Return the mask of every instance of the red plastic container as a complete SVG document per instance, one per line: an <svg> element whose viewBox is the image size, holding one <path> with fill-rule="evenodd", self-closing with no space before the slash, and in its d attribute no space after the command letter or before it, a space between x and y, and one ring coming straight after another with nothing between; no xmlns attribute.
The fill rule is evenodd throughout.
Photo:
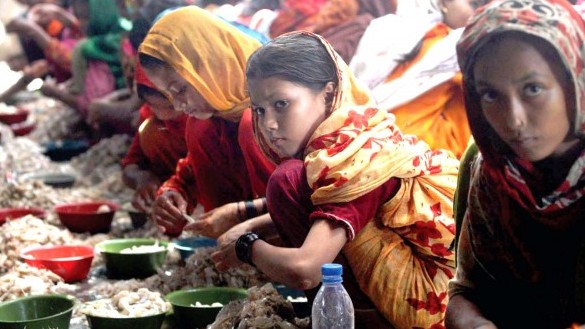
<svg viewBox="0 0 585 329"><path fill-rule="evenodd" d="M70 245L53 246L31 247L21 250L20 257L28 264L35 267L49 270L60 276L68 283L84 280L88 275L94 255L94 250L92 246Z"/></svg>
<svg viewBox="0 0 585 329"><path fill-rule="evenodd" d="M19 123L24 121L28 118L29 112L28 110L20 108L19 107L15 113L0 113L0 122L10 125L11 124Z"/></svg>
<svg viewBox="0 0 585 329"><path fill-rule="evenodd" d="M23 122L21 123L11 124L10 127L12 131L15 136L24 136L28 134L34 130L36 126L36 123L32 122Z"/></svg>
<svg viewBox="0 0 585 329"><path fill-rule="evenodd" d="M17 219L23 217L27 215L33 215L40 218L45 218L47 214L45 210L38 208L0 208L0 226L4 224L8 220L12 220Z"/></svg>
<svg viewBox="0 0 585 329"><path fill-rule="evenodd" d="M95 201L91 202L81 202L57 205L53 208L57 214L62 224L67 227L70 231L78 233L88 232L91 233L107 233L111 228L111 223L115 213L120 207L119 205L113 202L105 201ZM106 209L100 210L100 208L108 208Z"/></svg>

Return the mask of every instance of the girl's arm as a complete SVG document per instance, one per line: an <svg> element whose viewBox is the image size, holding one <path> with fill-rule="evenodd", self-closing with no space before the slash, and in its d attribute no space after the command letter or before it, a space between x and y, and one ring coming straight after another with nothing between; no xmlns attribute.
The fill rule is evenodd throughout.
<svg viewBox="0 0 585 329"><path fill-rule="evenodd" d="M472 247L469 240L468 225L468 219L466 215L463 220L459 237L457 252L457 266L455 278L449 284L449 291L450 299L447 306L445 322L447 328L452 329L464 328L479 329L493 329L497 328L494 324L483 316L480 309L470 300L466 296L466 292L471 292L475 286L469 274L473 272L476 265L472 253Z"/></svg>
<svg viewBox="0 0 585 329"><path fill-rule="evenodd" d="M273 280L284 284L292 288L304 290L316 287L321 282L321 264L332 262L340 252L347 241L346 229L339 223L335 223L329 220L315 220L301 248L286 248L274 246L262 240L255 241L252 246L252 261L257 268ZM220 250L212 255L212 259L219 270L224 270L234 265L239 260L231 258L236 254L228 251L234 248L233 244L220 244Z"/></svg>

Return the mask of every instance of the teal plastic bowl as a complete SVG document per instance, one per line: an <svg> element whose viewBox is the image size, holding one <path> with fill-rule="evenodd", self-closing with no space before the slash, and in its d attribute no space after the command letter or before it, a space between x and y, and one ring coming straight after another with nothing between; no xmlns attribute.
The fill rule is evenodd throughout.
<svg viewBox="0 0 585 329"><path fill-rule="evenodd" d="M63 295L35 295L21 298L0 304L0 328L5 329L68 329L70 324L74 302L74 298Z"/></svg>
<svg viewBox="0 0 585 329"><path fill-rule="evenodd" d="M163 246L164 250L154 252L134 253L121 253L122 250L136 246L151 246L156 244L157 240L153 239L114 239L101 242L94 247L102 254L105 261L106 273L109 278L117 279L144 278L148 277L156 273L158 269L164 264L168 249L168 242L162 241L158 241L158 245Z"/></svg>
<svg viewBox="0 0 585 329"><path fill-rule="evenodd" d="M86 315L90 328L95 329L160 329L166 317L166 313L161 313L155 315L132 318L122 318L100 317L87 314Z"/></svg>
<svg viewBox="0 0 585 329"><path fill-rule="evenodd" d="M191 237L180 239L173 241L173 245L174 249L178 250L180 255L181 259L185 261L188 258L194 253L197 248L212 247L217 247L217 240L210 238L197 236L199 237Z"/></svg>
<svg viewBox="0 0 585 329"><path fill-rule="evenodd" d="M248 297L248 291L244 289L224 287L211 287L207 288L202 288L186 290L181 290L169 293L166 297L167 301L172 305L175 318L180 328L204 328L208 325L214 322L217 315L222 308L221 306L212 307L208 306L202 307L195 307L196 302L206 305L211 305L218 302L225 306L231 301L240 299L244 299Z"/></svg>

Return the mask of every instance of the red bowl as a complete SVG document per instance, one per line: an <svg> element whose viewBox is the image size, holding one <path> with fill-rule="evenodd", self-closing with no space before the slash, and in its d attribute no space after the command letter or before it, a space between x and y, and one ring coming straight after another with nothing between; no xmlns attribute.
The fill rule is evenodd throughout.
<svg viewBox="0 0 585 329"><path fill-rule="evenodd" d="M33 131L36 126L36 122L23 122L21 123L12 124L11 123L10 128L15 136L24 136L28 134Z"/></svg>
<svg viewBox="0 0 585 329"><path fill-rule="evenodd" d="M57 205L54 209L63 225L73 232L80 233L84 232L95 233L105 233L109 232L115 212L121 207L119 205L113 202L105 201L94 201L92 202L81 202ZM100 207L107 207L107 209L100 211Z"/></svg>
<svg viewBox="0 0 585 329"><path fill-rule="evenodd" d="M28 118L29 112L28 110L20 108L16 108L18 109L13 113L0 113L0 122L4 123L9 125L22 122L26 120Z"/></svg>
<svg viewBox="0 0 585 329"><path fill-rule="evenodd" d="M37 208L2 208L0 211L0 226L4 224L8 220L12 220L17 219L23 217L27 215L32 215L39 218L45 218L47 214L45 210Z"/></svg>
<svg viewBox="0 0 585 329"><path fill-rule="evenodd" d="M49 270L60 276L68 283L84 280L88 275L94 255L94 250L92 246L70 245L59 245L57 246L52 246L32 247L26 248L20 251L20 257L28 264L35 267Z"/></svg>

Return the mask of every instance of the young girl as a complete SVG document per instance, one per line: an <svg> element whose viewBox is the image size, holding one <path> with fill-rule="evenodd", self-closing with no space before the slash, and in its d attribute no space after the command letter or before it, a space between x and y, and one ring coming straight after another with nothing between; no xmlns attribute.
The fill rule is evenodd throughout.
<svg viewBox="0 0 585 329"><path fill-rule="evenodd" d="M139 128L127 153L122 161L123 173L123 179L126 185L134 189L135 193L132 202L135 209L149 214L156 197L156 192L163 182L170 178L174 174L177 162L185 156L187 152L185 140L185 131L187 115L174 109L172 104L164 95L159 92L146 76L139 63L137 64L134 77L137 85L138 96L146 102L140 110L141 114L145 112L145 117Z"/></svg>
<svg viewBox="0 0 585 329"><path fill-rule="evenodd" d="M389 323L375 322L376 308L394 328L428 327L441 325L446 304L447 283L454 271L453 254L447 250L453 238L452 198L456 182L458 161L444 151L434 151L413 136L403 135L395 124L393 115L378 109L368 91L357 83L345 64L324 39L307 32L298 32L276 38L253 54L248 63L247 76L257 140L266 154L270 155L279 165L269 180L267 198L269 213L285 247L272 246L253 233L243 234L236 242L235 253L241 261L252 263L274 280L299 289L315 289L321 281L320 268L322 264L334 261L345 264L344 283L352 298L356 311L356 327L379 328L388 327ZM221 249L211 257L221 270L239 263L234 255L234 245L222 241Z"/></svg>
<svg viewBox="0 0 585 329"><path fill-rule="evenodd" d="M450 286L450 300L447 312L447 322L450 328L568 328L573 323L585 324L585 223L584 172L585 156L583 139L585 102L585 23L565 0L525 0L521 1L496 1L478 12L468 25L458 45L459 64L464 75L466 106L472 132L481 154L473 161L467 205L459 239L456 276Z"/></svg>
<svg viewBox="0 0 585 329"><path fill-rule="evenodd" d="M245 218L255 217L262 212L266 183L274 165L262 153L253 139L251 118L245 86L244 70L248 56L261 44L214 15L194 6L189 6L174 11L161 18L151 29L139 49L139 59L147 75L156 87L173 102L175 109L189 114L185 136L188 153L178 164L175 174L161 186L153 210L156 221L171 235L179 234L186 225L185 212L191 212L195 205L201 204L208 213L202 221L204 228L197 227L198 232L209 236L216 237ZM247 199L248 203L240 202Z"/></svg>

